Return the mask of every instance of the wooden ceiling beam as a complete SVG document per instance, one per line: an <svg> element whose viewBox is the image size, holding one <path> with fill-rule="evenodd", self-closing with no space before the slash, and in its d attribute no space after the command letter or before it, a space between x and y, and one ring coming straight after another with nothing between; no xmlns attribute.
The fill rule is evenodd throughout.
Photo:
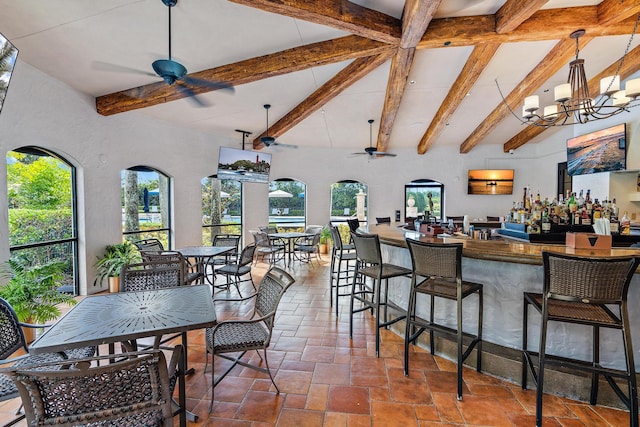
<svg viewBox="0 0 640 427"><path fill-rule="evenodd" d="M422 154L426 153L445 127L450 118L455 112L471 89L498 49L501 44L495 43L484 43L476 46L469 57L465 65L440 106L429 127L419 142L417 149L418 154Z"/></svg>
<svg viewBox="0 0 640 427"><path fill-rule="evenodd" d="M401 35L401 23L398 19L378 11L361 6L346 0L325 0L321 1L305 0L229 0L233 2L265 11L324 25L384 43L397 44Z"/></svg>
<svg viewBox="0 0 640 427"><path fill-rule="evenodd" d="M314 67L384 53L390 49L390 45L357 36L348 36L340 38L311 44L289 49L279 52L189 74L189 76L200 80L228 82L235 86ZM97 97L96 102L97 113L107 116L189 97L186 93L163 82L159 82L127 90ZM194 86L189 88L196 94L209 92L213 89L202 86Z"/></svg>
<svg viewBox="0 0 640 427"><path fill-rule="evenodd" d="M532 0L528 1L516 0L507 0L505 4L495 13L495 29L496 33L501 34L510 32L514 30L523 22L529 18L543 6L549 0Z"/></svg>
<svg viewBox="0 0 640 427"><path fill-rule="evenodd" d="M514 111L518 111L521 104L525 97L536 91L552 75L563 68L575 54L575 39L565 38L556 44L543 59L521 82L517 84L514 90L506 96L504 102L500 102L497 106L470 135L460 146L460 153L468 153L479 143L504 119L511 113L510 109ZM578 41L580 50L594 38L583 35Z"/></svg>
<svg viewBox="0 0 640 427"><path fill-rule="evenodd" d="M516 149L524 145L545 131L548 128L532 125L527 127L504 144L503 149L505 153L512 149ZM640 70L640 45L630 51L627 55L623 64L619 71L621 81L629 77ZM605 77L614 75L618 69L619 64L619 60L616 61L603 70L588 81L589 91L592 95L600 92L600 80Z"/></svg>
<svg viewBox="0 0 640 427"><path fill-rule="evenodd" d="M637 20L633 17L608 25L604 25L598 22L598 6L592 6L578 7L539 10L512 31L507 33L499 34L495 32L496 20L495 15L486 15L438 19L432 20L423 37L416 47L420 49L438 48L450 46L467 46L485 42L509 43L516 42L552 40L566 38L574 31L581 28L586 30L586 35L592 37L612 35L630 35Z"/></svg>
<svg viewBox="0 0 640 427"><path fill-rule="evenodd" d="M408 75L412 66L415 53L415 48L399 48L393 57L388 81L383 109L381 116L377 145L377 150L382 152L387 151L391 132L397 115L407 82Z"/></svg>
<svg viewBox="0 0 640 427"><path fill-rule="evenodd" d="M260 149L265 145L261 142L261 138L268 135L277 138L292 128L306 118L321 108L328 102L354 83L381 65L388 60L393 52L393 50L389 50L385 53L354 60L351 64L346 67L289 112L253 141L253 149Z"/></svg>
<svg viewBox="0 0 640 427"><path fill-rule="evenodd" d="M598 6L598 23L602 25L608 25L622 21L627 18L632 17L636 17L640 12L640 3L636 0L603 0Z"/></svg>
<svg viewBox="0 0 640 427"><path fill-rule="evenodd" d="M400 44L400 48L413 48L419 43L441 2L441 0L406 0L403 12L402 23L402 34Z"/></svg>

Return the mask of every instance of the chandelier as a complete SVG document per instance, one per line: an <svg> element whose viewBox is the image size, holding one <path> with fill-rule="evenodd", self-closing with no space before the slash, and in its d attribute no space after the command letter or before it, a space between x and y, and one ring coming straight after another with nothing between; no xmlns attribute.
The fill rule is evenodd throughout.
<svg viewBox="0 0 640 427"><path fill-rule="evenodd" d="M584 68L584 59L579 58L579 38L585 34L585 30L577 30L569 36L576 41L576 54L575 59L569 63L569 74L567 82L554 87L554 104L545 106L540 113L539 96L533 95L525 98L522 113L523 123L544 127L569 125L608 118L624 111L629 111L629 107L637 106L636 101L640 101L640 77L626 81L625 89L620 89L620 78L619 73L629 49L640 20L639 15L623 56L614 75L603 78L600 82L600 94L594 98L590 95Z"/></svg>

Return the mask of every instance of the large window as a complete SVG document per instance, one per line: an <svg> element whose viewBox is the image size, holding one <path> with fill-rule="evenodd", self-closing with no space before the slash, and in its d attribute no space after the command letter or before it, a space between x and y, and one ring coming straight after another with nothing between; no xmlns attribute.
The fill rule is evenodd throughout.
<svg viewBox="0 0 640 427"><path fill-rule="evenodd" d="M77 239L75 190L75 169L69 162L53 153L36 147L24 147L10 152L6 156L7 168L9 241L11 258L19 262L26 268L42 266L52 264L59 268L62 278L60 290L70 293L78 294L77 259Z"/></svg>
<svg viewBox="0 0 640 427"><path fill-rule="evenodd" d="M367 220L367 186L359 181L340 181L331 185L331 221L335 223L344 222L350 218L357 218L361 224L366 224Z"/></svg>
<svg viewBox="0 0 640 427"><path fill-rule="evenodd" d="M444 213L443 211L444 201L444 185L436 181L425 179L413 181L405 185L405 219L428 215L437 222L442 222Z"/></svg>
<svg viewBox="0 0 640 427"><path fill-rule="evenodd" d="M306 223L305 200L306 185L299 181L288 178L285 178L269 182L269 201L268 205L269 213L269 223L274 224L278 227L292 231L304 231Z"/></svg>
<svg viewBox="0 0 640 427"><path fill-rule="evenodd" d="M170 218L170 194L169 177L149 167L143 166L136 166L121 172L122 194L122 213L123 235L126 240L133 241L150 238L158 238L166 249L170 248L171 237L170 232L171 227Z"/></svg>
<svg viewBox="0 0 640 427"><path fill-rule="evenodd" d="M201 183L202 189L202 245L211 245L215 236L221 234L233 234L242 235L242 185L239 181L231 180L219 180L214 176L202 179Z"/></svg>

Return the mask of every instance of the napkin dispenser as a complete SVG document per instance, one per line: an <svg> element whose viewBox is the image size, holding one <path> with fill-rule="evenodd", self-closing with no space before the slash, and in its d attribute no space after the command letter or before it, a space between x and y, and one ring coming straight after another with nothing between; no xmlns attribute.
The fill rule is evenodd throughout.
<svg viewBox="0 0 640 427"><path fill-rule="evenodd" d="M603 235L592 233L580 233L566 232L566 246L570 248L581 249L605 249L610 250L612 247L612 235Z"/></svg>

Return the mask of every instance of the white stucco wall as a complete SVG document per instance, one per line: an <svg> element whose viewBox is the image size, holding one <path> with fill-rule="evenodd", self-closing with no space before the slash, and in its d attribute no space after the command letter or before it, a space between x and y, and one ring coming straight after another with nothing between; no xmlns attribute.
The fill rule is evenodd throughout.
<svg viewBox="0 0 640 427"><path fill-rule="evenodd" d="M138 110L105 118L96 113L94 99L80 94L23 62L18 61L0 118L0 156L19 146L34 145L49 149L63 156L78 168L78 181L81 293L92 293L101 289L93 286L95 261L106 244L121 241L120 170L136 165L147 165L163 171L173 179L173 247L201 244L200 179L216 172L219 145L236 145L237 134L230 129L227 135L212 135L174 126L148 117ZM427 178L441 181L446 188L445 212L454 215L468 214L473 217L505 214L514 200L520 200L525 185L552 198L556 187L556 163L566 160L565 142L572 128L554 133L544 141L524 146L511 155L502 152L502 144L479 145L469 154L460 155L458 146L432 148L426 155L418 156L414 149L394 149L398 157L372 160L350 156L352 150L305 148L302 141L298 150L280 150L273 153L272 179L288 177L300 180L307 185L307 224L325 224L329 218L330 184L339 180L354 179L368 184L369 217L391 216L404 205L404 184L416 179ZM514 194L510 196L471 196L466 194L467 170L474 168L515 168ZM244 186L245 208L245 231L267 223L268 185L248 184ZM7 211L0 208L0 259L8 258ZM0 170L0 204L7 207L6 165L3 161ZM630 145L634 145L638 132L631 132Z"/></svg>

